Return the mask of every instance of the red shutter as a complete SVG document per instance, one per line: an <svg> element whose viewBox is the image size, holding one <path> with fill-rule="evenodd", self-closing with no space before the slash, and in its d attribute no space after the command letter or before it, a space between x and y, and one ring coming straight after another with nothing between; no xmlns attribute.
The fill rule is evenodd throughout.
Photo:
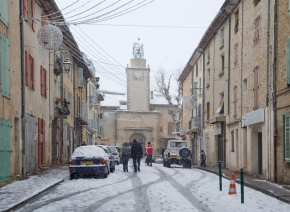
<svg viewBox="0 0 290 212"><path fill-rule="evenodd" d="M41 158L42 154L41 149L42 149L41 144L43 142L40 142L41 138L42 130L42 119L38 118L38 167L41 167L42 165L41 160L42 162Z"/></svg>
<svg viewBox="0 0 290 212"><path fill-rule="evenodd" d="M42 140L42 163L44 167L45 165L45 127L46 123L45 125L45 120L42 120L42 135L43 133Z"/></svg>
<svg viewBox="0 0 290 212"><path fill-rule="evenodd" d="M34 20L35 16L35 1L33 0L31 0L31 8L32 14L31 12L32 16L32 19L33 17L32 22L32 30L35 31L35 27L36 21Z"/></svg>
<svg viewBox="0 0 290 212"><path fill-rule="evenodd" d="M232 129L231 134L231 150L233 153L235 148L234 147L234 132Z"/></svg>
<svg viewBox="0 0 290 212"><path fill-rule="evenodd" d="M35 90L35 80L36 82L35 77L35 60L36 59L32 58L32 75L33 73L32 80L33 78L32 83L32 89Z"/></svg>
<svg viewBox="0 0 290 212"><path fill-rule="evenodd" d="M253 109L256 110L259 108L258 101L259 98L258 93L259 95L258 90L259 87L258 82L258 72L259 68L258 66L254 68L254 90L253 88L254 92L254 105Z"/></svg>
<svg viewBox="0 0 290 212"><path fill-rule="evenodd" d="M236 118L237 116L237 87L235 84L233 91L234 89L234 102L233 100L234 108L234 113L233 117Z"/></svg>
<svg viewBox="0 0 290 212"><path fill-rule="evenodd" d="M24 15L27 19L28 15L28 6L27 8L28 5L27 0L23 0L23 17Z"/></svg>
<svg viewBox="0 0 290 212"><path fill-rule="evenodd" d="M28 67L30 67L29 62L29 55L27 51L25 51L25 77L26 85L29 86L30 80L29 72L30 68Z"/></svg>
<svg viewBox="0 0 290 212"><path fill-rule="evenodd" d="M43 76L44 90L44 94L46 98L47 96L47 89L48 91L47 82L47 72L44 68L43 72Z"/></svg>
<svg viewBox="0 0 290 212"><path fill-rule="evenodd" d="M40 87L41 95L43 95L43 68L41 64L40 69Z"/></svg>

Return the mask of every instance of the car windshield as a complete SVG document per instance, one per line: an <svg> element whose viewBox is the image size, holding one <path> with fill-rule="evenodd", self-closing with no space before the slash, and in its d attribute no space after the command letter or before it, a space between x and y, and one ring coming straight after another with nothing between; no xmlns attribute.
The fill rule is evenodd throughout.
<svg viewBox="0 0 290 212"><path fill-rule="evenodd" d="M109 147L109 148L112 152L116 152L117 150L117 148L113 147Z"/></svg>
<svg viewBox="0 0 290 212"><path fill-rule="evenodd" d="M185 142L171 142L170 145L170 147L176 147L180 148L183 147L187 147L187 143Z"/></svg>
<svg viewBox="0 0 290 212"><path fill-rule="evenodd" d="M108 147L104 147L107 149L108 153L112 153L111 149Z"/></svg>
<svg viewBox="0 0 290 212"><path fill-rule="evenodd" d="M107 154L108 152L107 148L102 146L97 146L103 149Z"/></svg>

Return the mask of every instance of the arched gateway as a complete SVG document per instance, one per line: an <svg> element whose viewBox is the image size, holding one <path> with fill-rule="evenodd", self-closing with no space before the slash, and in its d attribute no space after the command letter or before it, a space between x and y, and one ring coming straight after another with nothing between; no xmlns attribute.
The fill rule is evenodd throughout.
<svg viewBox="0 0 290 212"><path fill-rule="evenodd" d="M143 154L145 151L145 143L146 139L144 135L140 133L133 133L130 137L130 142L133 142L134 139L138 141L137 142L141 143L141 145L143 149Z"/></svg>

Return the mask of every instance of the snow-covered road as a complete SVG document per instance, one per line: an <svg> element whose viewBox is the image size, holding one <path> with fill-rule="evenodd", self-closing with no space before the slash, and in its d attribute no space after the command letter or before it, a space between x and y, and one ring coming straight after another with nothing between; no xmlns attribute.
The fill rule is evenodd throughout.
<svg viewBox="0 0 290 212"><path fill-rule="evenodd" d="M150 211L154 212L165 211L231 211L239 211L271 211L275 212L290 211L290 205L251 189L245 187L245 204L240 204L240 185L236 184L238 195L228 195L229 181L223 178L223 191L219 191L219 184L217 176L197 169L171 168L166 168L161 165L155 164L151 167L145 166L143 161L141 168L141 172L133 173L131 163L128 173L122 172L122 165L116 166L116 171L110 174L107 179L88 179L66 180L54 188L42 194L37 198L32 200L17 211L43 211L47 212L64 211L83 211L87 212L98 211L136 211L141 212Z"/></svg>

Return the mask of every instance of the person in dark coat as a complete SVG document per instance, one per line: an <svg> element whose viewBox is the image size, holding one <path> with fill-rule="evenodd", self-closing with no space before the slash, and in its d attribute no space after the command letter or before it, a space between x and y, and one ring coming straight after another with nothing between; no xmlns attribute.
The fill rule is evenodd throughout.
<svg viewBox="0 0 290 212"><path fill-rule="evenodd" d="M143 155L143 150L141 144L137 143L137 142L134 138L133 143L133 145L131 147L131 156L133 160L134 172L137 172L137 168L139 172L140 170L140 161Z"/></svg>
<svg viewBox="0 0 290 212"><path fill-rule="evenodd" d="M130 143L127 142L123 143L122 154L123 169L125 173L127 171L128 173L128 161L130 157L131 153L131 148L130 150L129 144Z"/></svg>
<svg viewBox="0 0 290 212"><path fill-rule="evenodd" d="M200 163L201 167L206 167L206 155L204 151L205 150L201 150L201 165Z"/></svg>

